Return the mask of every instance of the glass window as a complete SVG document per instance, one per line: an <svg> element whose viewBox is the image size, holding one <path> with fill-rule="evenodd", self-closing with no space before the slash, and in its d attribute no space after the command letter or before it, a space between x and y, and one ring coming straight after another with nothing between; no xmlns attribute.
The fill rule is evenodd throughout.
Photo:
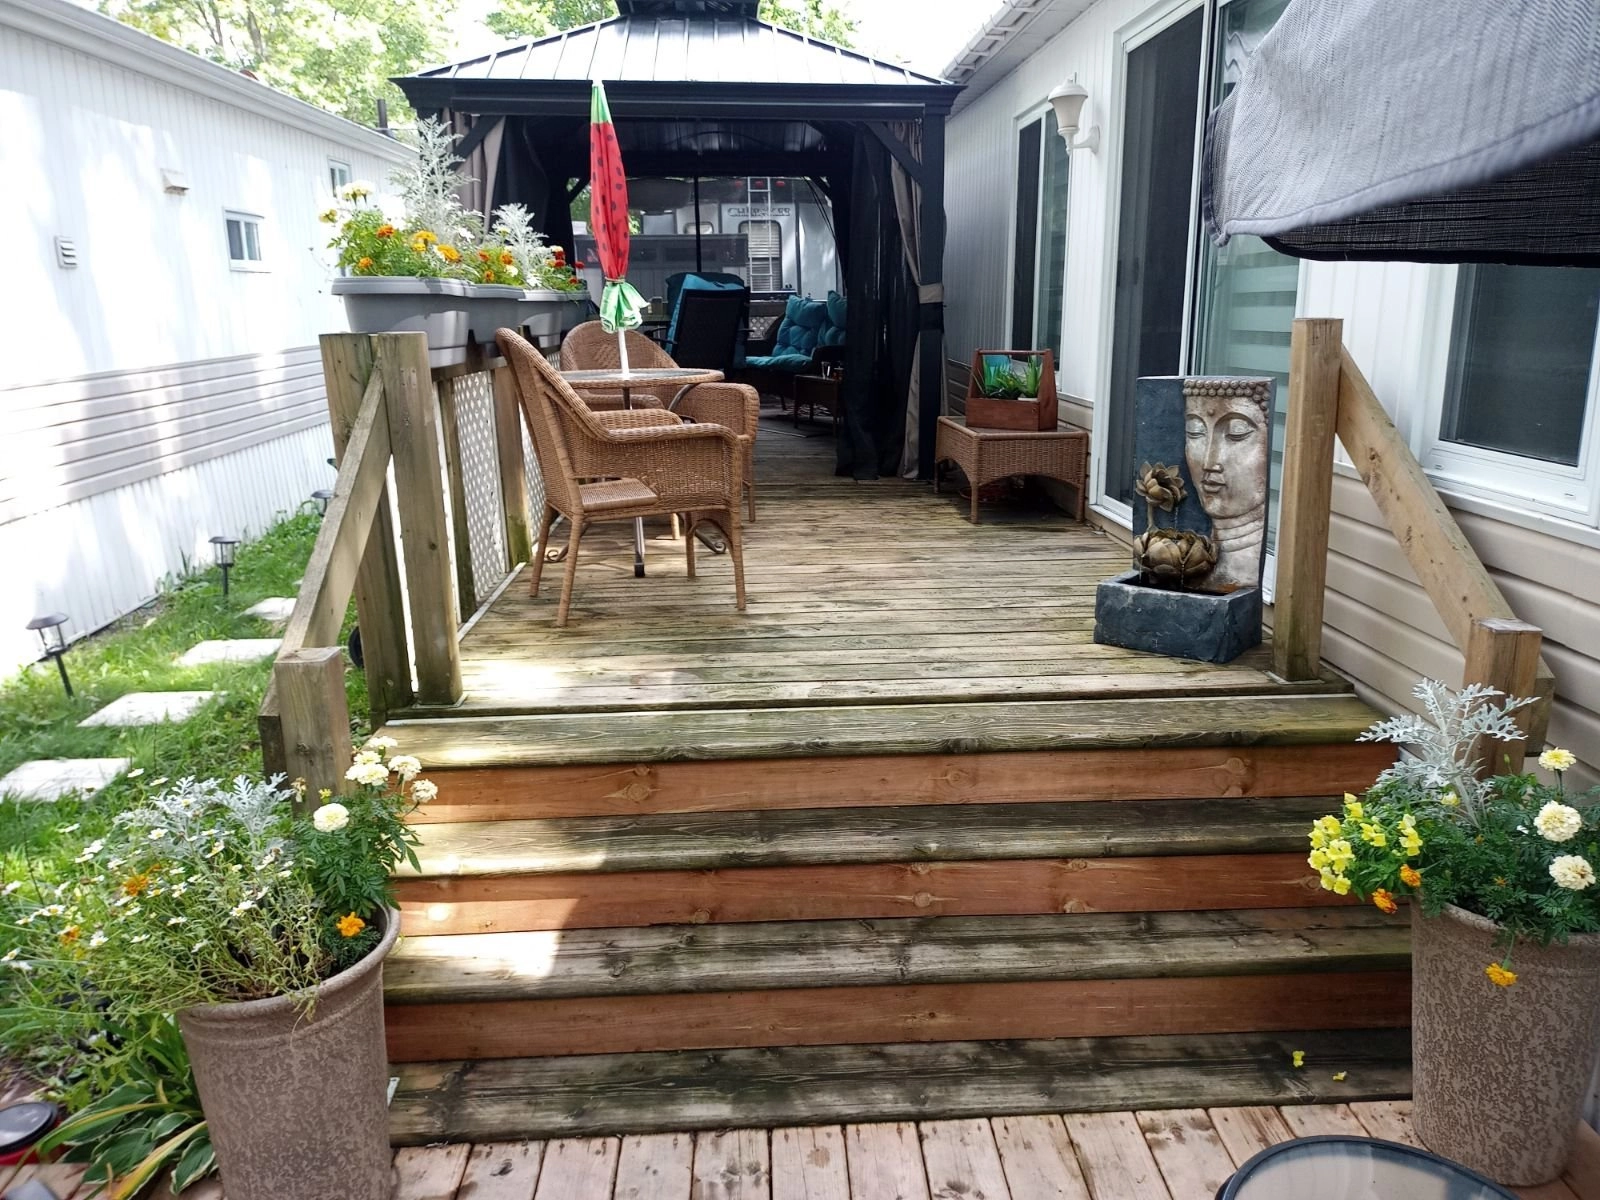
<svg viewBox="0 0 1600 1200"><path fill-rule="evenodd" d="M1042 120L1033 120L1019 129L1017 166L1011 346L1026 349L1033 336L1038 227L1038 214Z"/></svg>
<svg viewBox="0 0 1600 1200"><path fill-rule="evenodd" d="M328 164L329 178L331 189L336 196L340 190L352 181L352 172L349 164L335 160L329 159Z"/></svg>
<svg viewBox="0 0 1600 1200"><path fill-rule="evenodd" d="M247 214L230 212L225 214L225 225L230 265L237 269L260 269L263 258L260 235L260 217Z"/></svg>
<svg viewBox="0 0 1600 1200"><path fill-rule="evenodd" d="M1018 129L1018 155L1011 348L1049 348L1059 360L1067 231L1068 150L1060 137L1053 111L1040 116Z"/></svg>

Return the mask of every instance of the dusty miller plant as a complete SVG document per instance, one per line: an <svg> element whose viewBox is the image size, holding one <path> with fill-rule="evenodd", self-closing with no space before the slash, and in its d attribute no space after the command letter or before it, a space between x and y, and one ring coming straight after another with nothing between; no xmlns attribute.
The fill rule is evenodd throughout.
<svg viewBox="0 0 1600 1200"><path fill-rule="evenodd" d="M495 211L494 234L500 242L514 257L516 266L529 286L549 286L547 276L554 263L554 252L545 242L541 234L534 229L532 215L522 204L506 204Z"/></svg>
<svg viewBox="0 0 1600 1200"><path fill-rule="evenodd" d="M411 167L395 172L391 179L403 201L409 225L416 230L426 230L464 250L475 245L483 236L483 218L461 206L458 190L476 181L455 169L464 161L455 155L456 136L447 126L429 117L418 121L415 134L417 159Z"/></svg>

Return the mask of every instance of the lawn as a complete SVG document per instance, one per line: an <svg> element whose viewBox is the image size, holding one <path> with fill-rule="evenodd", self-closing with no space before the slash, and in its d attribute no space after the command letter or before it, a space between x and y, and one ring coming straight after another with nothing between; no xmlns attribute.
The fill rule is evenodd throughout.
<svg viewBox="0 0 1600 1200"><path fill-rule="evenodd" d="M303 514L284 520L258 540L239 547L227 598L222 595L220 571L212 567L176 582L151 603L105 631L72 645L66 659L77 696L67 699L54 669L47 664L27 669L0 685L0 777L24 761L37 758L128 757L133 767L94 796L46 804L0 799L0 877L16 879L29 859L33 870L49 877L84 842L101 835L115 813L172 780L185 776L230 778L239 774L258 775L262 768L255 718L271 672L271 658L252 664L182 668L175 660L199 640L275 636L279 629L244 613L263 597L295 595L321 521L316 514ZM185 721L133 728L79 727L78 722L127 692L214 689L217 697ZM346 675L352 714L366 714L365 677L354 669Z"/></svg>

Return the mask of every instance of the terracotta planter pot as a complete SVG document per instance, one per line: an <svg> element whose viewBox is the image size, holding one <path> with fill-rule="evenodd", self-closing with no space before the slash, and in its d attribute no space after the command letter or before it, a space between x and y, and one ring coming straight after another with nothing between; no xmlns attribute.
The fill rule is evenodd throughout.
<svg viewBox="0 0 1600 1200"><path fill-rule="evenodd" d="M1517 944L1511 964L1519 979L1512 987L1496 987L1483 970L1504 953L1494 942L1500 928L1489 920L1450 906L1437 918L1426 918L1413 906L1413 1016L1414 1120L1416 1132L1430 1150L1510 1186L1532 1186L1559 1176L1571 1152L1582 1103L1593 1070L1600 1027L1600 935L1573 936L1568 946Z"/></svg>
<svg viewBox="0 0 1600 1200"><path fill-rule="evenodd" d="M228 1200L285 1200L290 1197L338 1197L342 1200L387 1200L392 1191L381 968L399 933L398 912L386 913L383 941L365 959L322 984L309 1016L286 997L192 1008L178 1014Z"/></svg>

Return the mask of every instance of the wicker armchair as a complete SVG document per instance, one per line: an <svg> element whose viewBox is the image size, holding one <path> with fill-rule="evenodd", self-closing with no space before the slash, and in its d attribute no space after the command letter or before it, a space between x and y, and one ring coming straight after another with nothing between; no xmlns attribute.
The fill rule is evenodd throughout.
<svg viewBox="0 0 1600 1200"><path fill-rule="evenodd" d="M734 571L737 610L746 609L740 507L744 460L740 439L727 427L709 423L684 424L676 415L660 410L593 413L533 346L510 329L500 329L496 339L512 369L518 396L543 477L546 500L531 570L530 592L537 596L551 525L557 512L570 523L569 550L555 625L565 627L569 613L581 540L586 527L596 521L687 514L685 541L689 577L695 577L695 529L702 521L717 525L725 534Z"/></svg>
<svg viewBox="0 0 1600 1200"><path fill-rule="evenodd" d="M691 421L723 425L738 435L745 453L744 484L746 491L748 521L755 522L754 442L758 431L760 402L758 393L748 385L728 383L695 385L672 410ZM621 365L616 335L605 333L599 320L577 325L564 339L560 351L561 370L616 369ZM649 369L674 368L680 366L661 347L640 333L629 330L626 335L630 366ZM634 409L663 409L672 402L677 389L663 393L646 389L629 389ZM582 389L577 394L595 411L613 411L622 409L622 395L616 392Z"/></svg>

